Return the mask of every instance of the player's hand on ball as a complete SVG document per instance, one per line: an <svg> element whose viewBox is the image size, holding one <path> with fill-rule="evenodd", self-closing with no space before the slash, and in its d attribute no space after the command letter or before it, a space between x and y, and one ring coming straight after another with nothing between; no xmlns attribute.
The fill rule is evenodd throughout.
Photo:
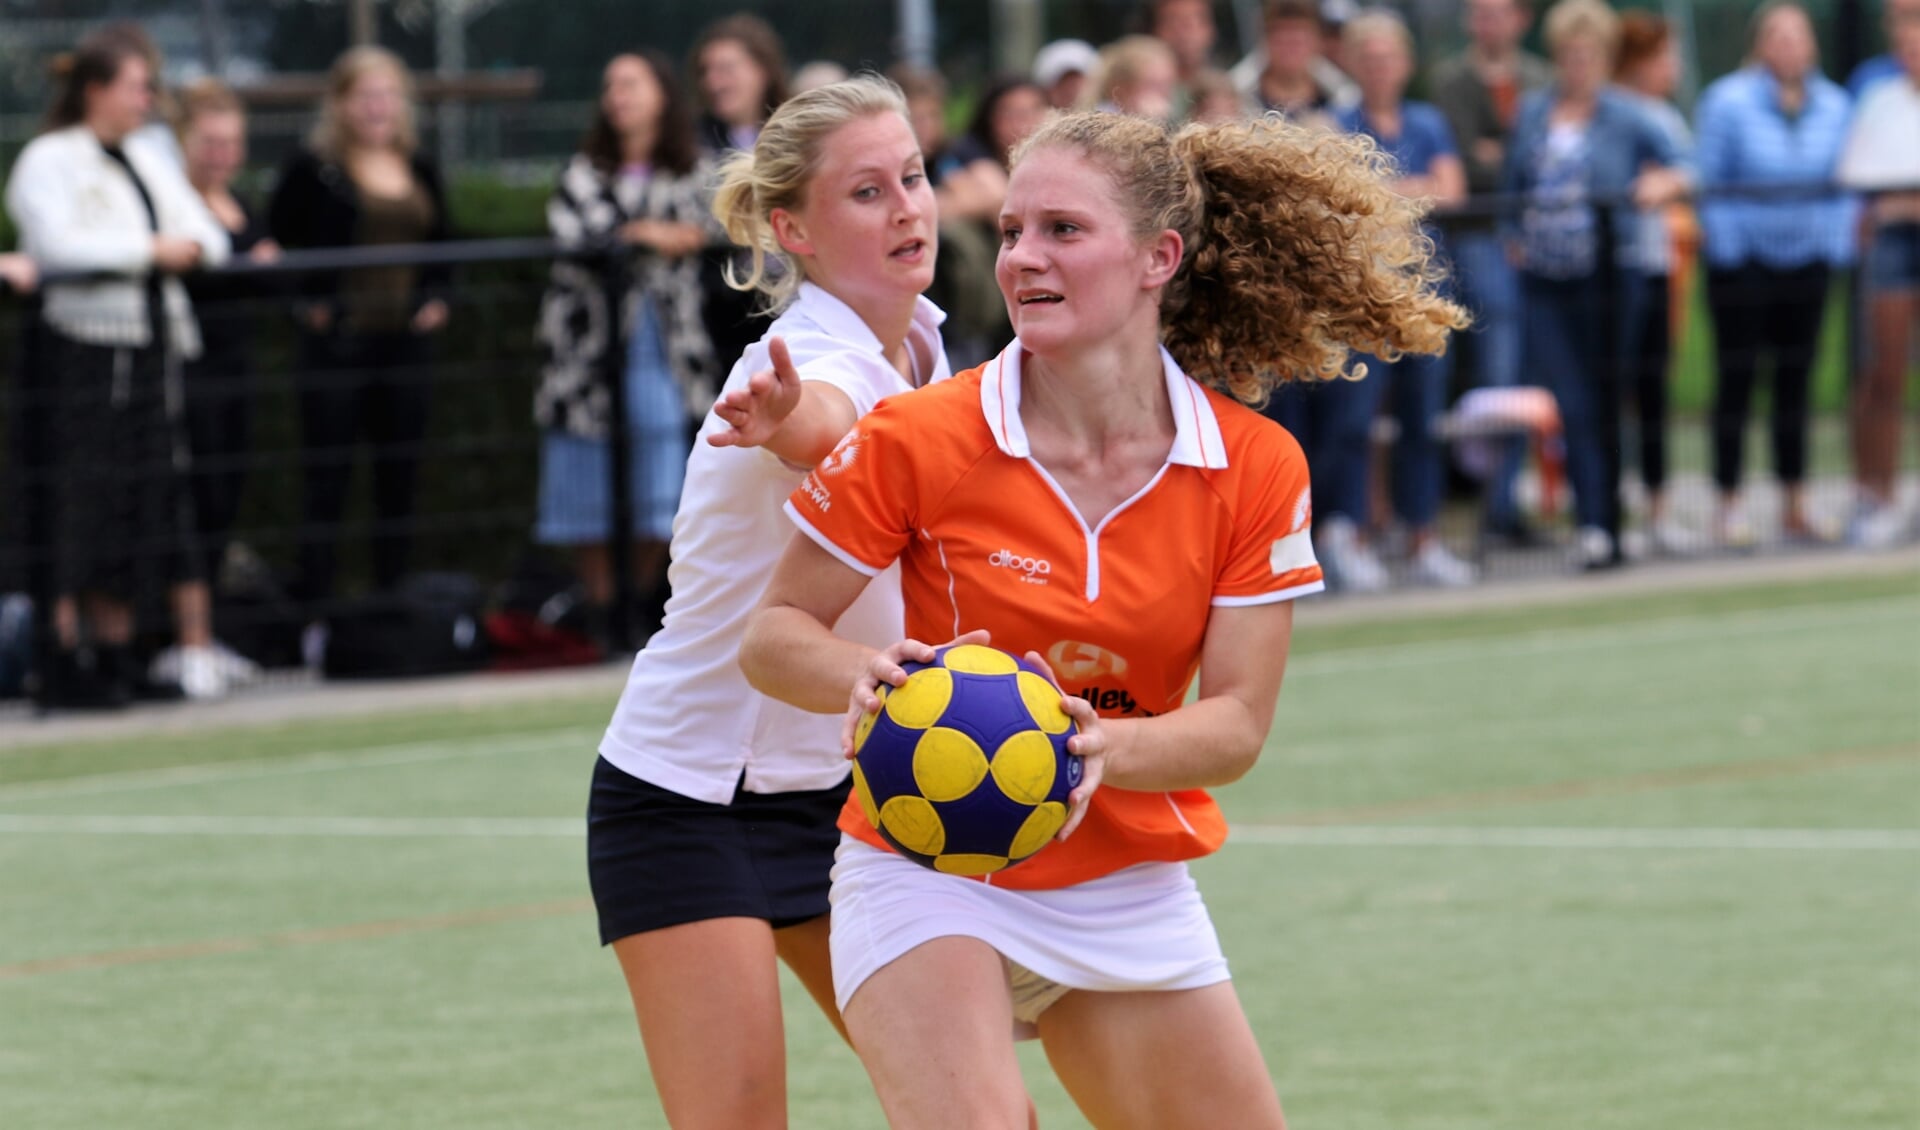
<svg viewBox="0 0 1920 1130"><path fill-rule="evenodd" d="M1093 795L1101 783L1107 758L1111 749L1112 729L1085 699L1063 694L1062 707L1080 731L1068 740L1067 747L1069 752L1082 758L1082 781L1069 795L1068 817L1055 838L1063 842L1072 835L1084 817Z"/></svg>
<svg viewBox="0 0 1920 1130"><path fill-rule="evenodd" d="M906 662L932 663L939 648L968 644L988 644L991 634L982 628L966 633L943 645L931 645L911 639L901 641L875 653L870 659L866 669L851 691L849 709L843 724L842 743L844 757L850 760L854 757L856 728L863 717L877 713L882 706L877 689L883 684L896 688L906 683L908 675L902 664Z"/></svg>
<svg viewBox="0 0 1920 1130"><path fill-rule="evenodd" d="M757 447L773 437L799 404L802 394L801 380L783 338L773 337L768 345L772 368L754 373L743 388L725 393L713 404L715 413L730 429L706 437L711 446Z"/></svg>
<svg viewBox="0 0 1920 1130"><path fill-rule="evenodd" d="M1082 758L1083 777L1080 784L1069 796L1069 815L1055 838L1063 842L1069 837L1083 819L1092 795L1098 788L1102 777L1111 732L1086 700L1068 695L1062 691L1062 708L1078 727L1079 732L1067 741L1068 751ZM1024 657L1027 662L1039 668L1057 688L1060 682L1045 657L1035 651L1028 651Z"/></svg>

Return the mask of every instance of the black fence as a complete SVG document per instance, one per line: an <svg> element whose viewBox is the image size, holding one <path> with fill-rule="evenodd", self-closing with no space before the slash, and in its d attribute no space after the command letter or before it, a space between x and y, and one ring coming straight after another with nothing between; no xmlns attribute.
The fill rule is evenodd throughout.
<svg viewBox="0 0 1920 1130"><path fill-rule="evenodd" d="M47 279L38 293L0 300L5 538L0 540L0 692L86 703L96 670L70 671L77 624L129 616L137 629L125 654L87 659L176 680L182 637L211 637L224 645L226 683L318 668L330 676L590 662L643 643L658 598L639 569L630 469L657 452L622 427L589 459L535 426L531 402L548 350L541 344L540 317L559 264L621 309L632 264L620 255L573 255L542 239L290 253L274 264L234 263L195 280L197 330L148 316L148 279ZM1346 389L1291 392L1273 411L1303 433L1328 426L1325 442L1301 436L1315 462L1316 505L1332 475L1318 460L1340 458L1374 472L1352 508L1356 532L1389 584L1494 581L1610 566L1648 553L1755 552L1821 544L1829 539L1774 523L1730 538L1711 458L1728 430L1699 416L1643 412L1632 394L1713 380L1695 371L1712 352L1688 337L1666 354L1622 348L1636 312L1647 321L1692 318L1700 334L1703 305L1683 272L1670 299L1666 282L1629 280L1610 208L1598 208L1590 278L1527 301L1558 301L1558 317L1590 336L1563 344L1587 371L1588 400L1575 419L1525 386L1564 386L1564 374L1519 371L1516 390L1488 395L1491 318L1460 338L1458 363L1399 377L1408 386L1439 381L1431 411L1375 399L1361 409L1356 442L1350 408L1328 408ZM1816 399L1788 406L1818 451L1798 471L1829 511L1851 496L1845 464L1830 451L1838 422ZM1469 253L1483 253L1500 209L1484 206L1434 219L1462 282L1477 303ZM580 548L541 526L555 508L601 508L602 592L582 581ZM1842 269L1805 299L1830 312L1827 353L1806 363L1856 368L1849 359L1853 274ZM448 310L444 326L413 323L388 297L429 273ZM628 351L620 340L599 353L611 419L625 420ZM693 418L641 421L647 433L690 445ZM1433 518L1409 522L1400 486L1440 499ZM1439 544L1465 572L1443 577L1424 567L1420 555ZM342 299L324 324L312 312L316 284L332 287ZM1640 478L1662 478L1664 512L1650 520ZM1648 440L1670 440L1665 471L1645 476ZM1604 484L1600 501L1570 498L1569 474ZM1655 520L1693 533L1696 545L1663 545ZM124 594L124 607L87 607L87 592ZM1604 553L1580 543L1596 524L1610 538ZM1336 579L1350 591L1381 587L1352 572ZM175 506L168 482L186 482L190 505ZM1727 300L1774 302L1762 288ZM1571 465L1597 451L1599 470Z"/></svg>
<svg viewBox="0 0 1920 1130"><path fill-rule="evenodd" d="M38 293L0 303L9 380L0 401L7 450L0 590L31 598L33 670L53 669L82 612L62 595L96 589L125 595L140 629L132 648L142 671L188 629L197 600L211 603L210 633L244 674L316 666L341 674L411 673L495 663L580 661L638 643L633 585L616 585L608 616L567 615L575 601L566 557L534 543L542 439L529 417L533 386L548 355L537 339L542 300L557 262L569 262L596 284L622 291L627 264L617 257L567 256L545 239L289 254L276 264L234 263L192 281L210 296L194 310L196 325L120 312L114 293L146 297L143 281L48 279ZM395 277L448 269L437 291L448 308L444 325L429 330L380 300ZM612 497L608 550L619 577L630 542L625 475L548 489ZM521 620L521 654L486 649L503 610ZM624 434L609 446L616 471L629 455ZM339 302L312 302L314 284L338 291ZM326 306L338 320L322 329L314 312ZM625 385L607 381L616 403Z"/></svg>

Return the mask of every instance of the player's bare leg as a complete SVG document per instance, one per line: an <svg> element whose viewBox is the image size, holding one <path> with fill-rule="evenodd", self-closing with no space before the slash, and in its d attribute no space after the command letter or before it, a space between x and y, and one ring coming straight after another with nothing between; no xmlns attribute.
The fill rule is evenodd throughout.
<svg viewBox="0 0 1920 1130"><path fill-rule="evenodd" d="M836 1005L830 962L829 940L830 916L823 915L809 921L775 931L774 938L779 957L793 972L844 1040L848 1038L846 1027Z"/></svg>
<svg viewBox="0 0 1920 1130"><path fill-rule="evenodd" d="M719 918L632 935L612 943L630 989L651 1073L669 1124L676 1130L783 1130L787 1125L783 1025L774 933L763 919Z"/></svg>
<svg viewBox="0 0 1920 1130"><path fill-rule="evenodd" d="M1230 983L1225 982L1197 990L1118 993L1075 991L1066 995L1040 1015L1039 1029L1053 1069L1090 1122L1100 1130L1153 1130L1168 1127L1233 1127L1237 1130L1285 1130L1282 1108L1258 1046Z"/></svg>
<svg viewBox="0 0 1920 1130"><path fill-rule="evenodd" d="M878 1094L890 1126L904 1130L1019 1130L1030 1125L1030 1105L1014 1052L1012 1006L1002 957L983 941L964 937L942 937L921 945L876 972L855 993L845 1011L847 1027Z"/></svg>

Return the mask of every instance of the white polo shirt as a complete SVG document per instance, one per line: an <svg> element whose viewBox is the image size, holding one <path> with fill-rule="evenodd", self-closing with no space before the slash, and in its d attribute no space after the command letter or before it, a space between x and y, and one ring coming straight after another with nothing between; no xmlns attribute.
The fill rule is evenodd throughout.
<svg viewBox="0 0 1920 1130"><path fill-rule="evenodd" d="M1920 182L1920 86L1903 73L1870 88L1855 108L1849 134L1835 173L1836 179L1847 187L1864 190L1912 187Z"/></svg>
<svg viewBox="0 0 1920 1130"><path fill-rule="evenodd" d="M754 692L737 666L737 653L746 618L760 598L794 530L781 508L806 475L765 450L710 446L705 437L728 427L710 412L691 453L672 539L671 589L664 625L639 654L598 752L612 764L635 777L696 800L728 804L738 783L755 794L813 790L835 786L849 773L839 745L840 716L809 713ZM724 387L733 390L770 365L767 340L783 337L803 381L820 381L844 392L862 417L883 398L912 388L884 357L881 342L850 307L813 283L803 283L797 298L734 366ZM868 587L835 625L836 634L881 648L904 638L904 619L897 566ZM909 329L910 353L933 360L929 382L950 376L939 329L946 315L922 296Z"/></svg>

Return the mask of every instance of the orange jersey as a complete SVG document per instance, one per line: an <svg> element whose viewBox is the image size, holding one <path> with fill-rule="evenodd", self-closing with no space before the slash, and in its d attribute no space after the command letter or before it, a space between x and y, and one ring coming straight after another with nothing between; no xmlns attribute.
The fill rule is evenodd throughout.
<svg viewBox="0 0 1920 1130"><path fill-rule="evenodd" d="M804 533L845 564L871 577L899 560L909 637L935 643L984 627L1000 649L1045 655L1068 692L1085 699L1104 717L1151 717L1180 707L1195 676L1211 608L1288 600L1325 587L1310 541L1311 505L1307 465L1298 444L1281 426L1193 381L1162 351L1177 433L1164 467L1136 494L1090 528L1046 470L1032 458L1020 416L1021 355L1017 341L997 359L936 386L890 398L862 420L791 496L786 509ZM1226 839L1225 818L1206 791L1142 792L1102 786L1074 836L989 879L997 886L1037 889L1064 887L1143 862L1191 859L1215 851ZM850 797L839 823L844 831L874 846L886 846Z"/></svg>

